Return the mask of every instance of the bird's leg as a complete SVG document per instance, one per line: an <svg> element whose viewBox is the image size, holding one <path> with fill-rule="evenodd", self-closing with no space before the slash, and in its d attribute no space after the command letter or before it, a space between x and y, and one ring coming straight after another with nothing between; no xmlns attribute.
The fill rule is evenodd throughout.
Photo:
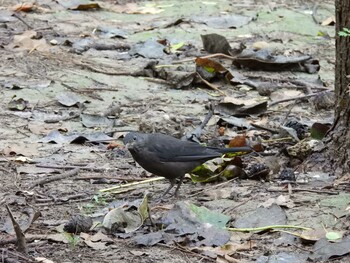
<svg viewBox="0 0 350 263"><path fill-rule="evenodd" d="M175 180L168 180L170 181L170 185L162 195L160 198L162 201L163 197L165 197L174 186L175 184Z"/></svg>
<svg viewBox="0 0 350 263"><path fill-rule="evenodd" d="M174 196L177 197L178 195L178 191L182 183L185 176L186 175L184 175L180 177L180 181L179 181L175 190Z"/></svg>

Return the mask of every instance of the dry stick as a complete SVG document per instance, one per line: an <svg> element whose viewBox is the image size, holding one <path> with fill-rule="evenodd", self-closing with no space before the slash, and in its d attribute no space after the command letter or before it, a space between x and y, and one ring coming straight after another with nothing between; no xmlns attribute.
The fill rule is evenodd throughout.
<svg viewBox="0 0 350 263"><path fill-rule="evenodd" d="M25 238L26 241L31 242L35 240L46 239L47 239L47 235L32 235L28 234ZM0 242L0 246L2 246L8 244L15 244L17 242L17 238L15 237L11 238L1 239Z"/></svg>
<svg viewBox="0 0 350 263"><path fill-rule="evenodd" d="M75 92L79 93L83 93L97 91L119 91L119 89L106 87L100 87L88 88L82 89L76 88L66 83L62 82L61 83L62 85Z"/></svg>
<svg viewBox="0 0 350 263"><path fill-rule="evenodd" d="M92 180L101 179L110 179L126 181L143 181L148 179L139 178L135 178L121 177L105 176L87 176L85 177L78 177L73 179L76 180L89 180L94 179Z"/></svg>
<svg viewBox="0 0 350 263"><path fill-rule="evenodd" d="M84 63L80 61L74 61L75 64L81 66L90 70L97 73L100 73L108 75L121 76L132 76L136 74L133 72L119 72L115 71L113 72L105 71L101 69L95 68L94 66Z"/></svg>
<svg viewBox="0 0 350 263"><path fill-rule="evenodd" d="M76 194L64 197L58 198L51 198L41 199L37 199L36 202L40 203L54 201L55 203L58 202L69 202L71 200L75 200L82 197L86 198L86 194L84 193L79 193L77 194Z"/></svg>
<svg viewBox="0 0 350 263"><path fill-rule="evenodd" d="M264 81L273 82L273 81L278 82L284 83L287 82L297 86L293 87L290 88L301 88L306 89L304 88L308 87L312 89L324 90L329 91L330 89L326 87L320 86L316 84L316 85L300 80L290 79L284 79L276 78L261 76L252 75L248 73L246 73L245 76L249 78L256 78L260 79ZM283 88L286 88L286 86L283 86Z"/></svg>
<svg viewBox="0 0 350 263"><path fill-rule="evenodd" d="M249 202L250 201L255 199L258 195L259 194L254 195L254 196L250 198L246 198L248 199L235 206L231 208L229 208L223 211L226 213L231 212L237 208Z"/></svg>
<svg viewBox="0 0 350 263"><path fill-rule="evenodd" d="M208 257L197 253L189 250L181 246L176 243L175 242L176 246L172 246L160 243L156 244L170 249L175 249L179 250L183 252L189 253L199 257L203 259L205 259L212 262L217 262L217 261Z"/></svg>
<svg viewBox="0 0 350 263"><path fill-rule="evenodd" d="M315 89L327 91L332 91L329 88L325 87L312 84L309 83L301 80L289 80L289 82L296 85L300 85L306 87L308 87L312 89Z"/></svg>
<svg viewBox="0 0 350 263"><path fill-rule="evenodd" d="M313 21L318 25L320 24L320 23L316 17L317 13L317 11L319 6L316 2L316 4L314 4L312 12L312 15L311 13Z"/></svg>
<svg viewBox="0 0 350 263"><path fill-rule="evenodd" d="M163 177L155 177L157 178L148 179L141 182L137 182L126 184L120 185L113 187L104 189L100 189L99 192L108 192L113 190L127 187L132 186L148 183L157 181L166 179Z"/></svg>
<svg viewBox="0 0 350 263"><path fill-rule="evenodd" d="M36 206L43 206L56 205L60 205L67 204L69 201L69 204L80 202L91 201L91 197L86 197L88 198L76 199L67 201L53 202L55 201L43 203L37 203Z"/></svg>
<svg viewBox="0 0 350 263"><path fill-rule="evenodd" d="M226 96L225 92L222 91L212 84L206 80L202 78L202 76L198 73L197 72L197 76L200 78L202 82L212 89L218 92L224 96Z"/></svg>
<svg viewBox="0 0 350 263"><path fill-rule="evenodd" d="M83 170L87 170L95 172L103 172L107 170L112 171L117 169L108 168L110 169L105 168L87 167L76 166L70 165L65 166L61 165L50 165L40 164L36 164L36 167L44 168L55 169L74 169L78 168ZM103 141L105 141L104 139Z"/></svg>
<svg viewBox="0 0 350 263"><path fill-rule="evenodd" d="M220 57L223 57L228 59L233 60L236 58L222 53L215 53L217 54L213 54L205 56L200 57L200 58L205 59ZM180 64L189 62L193 62L196 58L191 58L193 59L188 59L172 62L172 64ZM159 64L158 68L160 66Z"/></svg>
<svg viewBox="0 0 350 263"><path fill-rule="evenodd" d="M239 178L234 178L232 179L231 179L225 182L215 185L205 188L202 189L193 194L189 195L186 196L191 197L193 197L199 194L204 191L211 190L209 189L214 189L220 186L222 186L231 182L238 179Z"/></svg>
<svg viewBox="0 0 350 263"><path fill-rule="evenodd" d="M256 128L268 131L274 134L278 134L280 132L278 131L277 130L262 126L257 124L251 123L251 127L252 126Z"/></svg>
<svg viewBox="0 0 350 263"><path fill-rule="evenodd" d="M35 261L29 258L24 256L20 253L18 253L15 251L11 251L5 248L2 248L0 251L1 256L2 254L1 260L4 260L0 262L13 262L6 259L6 258L10 253L11 257L16 257L17 259L19 258L25 260L25 262L35 262ZM14 237L14 242L10 242L12 243L16 243L17 239L15 238ZM0 245L2 245L1 243L1 239L0 241ZM20 262L18 261L13 261L16 262Z"/></svg>
<svg viewBox="0 0 350 263"><path fill-rule="evenodd" d="M286 114L284 120L282 121L282 125L285 125L290 114L292 110L296 105L297 103L297 99L291 106L287 113Z"/></svg>
<svg viewBox="0 0 350 263"><path fill-rule="evenodd" d="M170 85L168 86L173 85L170 82L162 79L153 78L149 77L140 77L140 79L142 79L152 82L159 84Z"/></svg>
<svg viewBox="0 0 350 263"><path fill-rule="evenodd" d="M46 234L48 235L42 234L27 234L25 238L25 239L28 243L32 242L36 240L50 240L52 234ZM15 238L7 238L9 239L1 240L0 241L0 246L8 244L13 244L17 242L17 239Z"/></svg>
<svg viewBox="0 0 350 263"><path fill-rule="evenodd" d="M6 208L8 212L13 225L14 230L16 234L17 242L17 250L22 253L27 254L27 247L25 237L19 225L16 221L8 205L6 205Z"/></svg>
<svg viewBox="0 0 350 263"><path fill-rule="evenodd" d="M74 119L80 117L80 113L78 113L76 112L69 116L59 116L51 118L45 119L44 122L47 123L56 123L68 120Z"/></svg>
<svg viewBox="0 0 350 263"><path fill-rule="evenodd" d="M29 29L33 29L33 27L28 24L19 14L15 13L13 13L12 16L16 17L18 19L26 25Z"/></svg>
<svg viewBox="0 0 350 263"><path fill-rule="evenodd" d="M331 92L333 91L326 91L322 92L314 93L298 97L291 98L279 100L272 102L269 104L269 107L271 107L277 104L290 101L297 100L301 99L308 98L323 94L324 93Z"/></svg>
<svg viewBox="0 0 350 263"><path fill-rule="evenodd" d="M183 139L191 141L195 141L199 142L202 132L205 127L214 114L214 107L213 103L210 103L209 106L209 110L207 114L204 119L198 127L196 127L194 131L188 133L184 136L181 138Z"/></svg>
<svg viewBox="0 0 350 263"><path fill-rule="evenodd" d="M72 177L78 174L80 169L81 168L76 168L74 169L69 171L65 173L54 176L48 177L33 183L31 187L28 189L31 189L38 185L41 185L46 184L50 182L61 180L70 177Z"/></svg>
<svg viewBox="0 0 350 263"><path fill-rule="evenodd" d="M304 227L292 225L269 225L271 226L266 226L254 228L224 228L227 230L237 232L249 232L258 231L262 231L279 228L292 228L304 230L310 230L311 228Z"/></svg>
<svg viewBox="0 0 350 263"><path fill-rule="evenodd" d="M307 189L297 188L293 188L292 191L303 192L310 192L322 194L337 195L339 195L339 192L325 191L321 190ZM287 189L267 189L268 192L286 192L289 190Z"/></svg>

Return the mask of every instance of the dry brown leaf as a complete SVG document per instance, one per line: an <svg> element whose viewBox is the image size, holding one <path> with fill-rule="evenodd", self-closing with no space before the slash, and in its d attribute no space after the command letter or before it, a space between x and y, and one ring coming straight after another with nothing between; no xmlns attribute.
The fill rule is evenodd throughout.
<svg viewBox="0 0 350 263"><path fill-rule="evenodd" d="M48 52L50 48L50 46L46 41L44 38L38 39L33 39L37 34L37 32L33 30L28 30L30 31L25 31L23 34L14 36L13 43L7 46L13 49L15 48L21 50L28 50L32 51L33 50L37 50L41 52Z"/></svg>
<svg viewBox="0 0 350 263"><path fill-rule="evenodd" d="M22 4L18 4L13 7L13 9L17 12L29 12L33 10L34 5L31 3L24 3Z"/></svg>

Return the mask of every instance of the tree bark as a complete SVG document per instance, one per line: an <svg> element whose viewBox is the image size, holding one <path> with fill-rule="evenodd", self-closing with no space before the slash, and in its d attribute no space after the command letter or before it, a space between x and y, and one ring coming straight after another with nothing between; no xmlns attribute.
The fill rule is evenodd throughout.
<svg viewBox="0 0 350 263"><path fill-rule="evenodd" d="M328 146L328 150L329 156L333 170L337 173L346 174L350 174L350 36L339 36L338 32L346 28L350 29L350 0L335 0L336 8L336 55L335 78L335 94L336 98L335 109L335 117L333 126L328 137L330 140Z"/></svg>

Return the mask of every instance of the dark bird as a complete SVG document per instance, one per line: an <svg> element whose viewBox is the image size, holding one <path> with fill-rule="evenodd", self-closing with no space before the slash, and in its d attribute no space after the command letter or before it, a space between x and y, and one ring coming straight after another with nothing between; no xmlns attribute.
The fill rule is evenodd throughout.
<svg viewBox="0 0 350 263"><path fill-rule="evenodd" d="M200 146L200 144L188 141L183 141L174 137L158 133L146 134L147 133L129 132L124 138L124 143L136 162L142 167L149 172L166 178L170 181L170 185L161 197L163 197L173 188L176 182L176 178L180 179L174 194L176 196L186 173L190 172L195 168L208 160L220 157L225 153L242 152L250 152L253 150L249 147L221 148Z"/></svg>

